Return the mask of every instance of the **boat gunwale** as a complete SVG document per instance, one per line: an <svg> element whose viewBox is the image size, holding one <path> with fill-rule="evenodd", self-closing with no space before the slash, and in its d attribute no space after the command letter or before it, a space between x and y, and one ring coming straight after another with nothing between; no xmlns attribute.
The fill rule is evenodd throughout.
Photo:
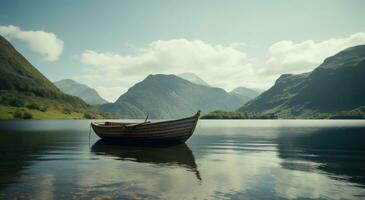
<svg viewBox="0 0 365 200"><path fill-rule="evenodd" d="M161 124L182 121L195 118L198 120L200 116L200 111L197 112L197 113L192 116L184 118L171 120L157 122L145 123L146 124L140 123L141 124L136 123L136 126L143 126L154 125L159 125ZM116 125L105 125L105 121L104 124L99 124L96 122L91 122L92 125L101 128L131 128L136 127L134 126L127 127L124 125L133 124L135 123L126 123L120 122L120 124ZM119 123L117 122L111 122L114 123Z"/></svg>

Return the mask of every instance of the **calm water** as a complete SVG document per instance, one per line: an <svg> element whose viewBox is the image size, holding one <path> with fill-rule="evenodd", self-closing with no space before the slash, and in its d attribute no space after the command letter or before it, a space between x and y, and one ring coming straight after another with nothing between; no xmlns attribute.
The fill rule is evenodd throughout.
<svg viewBox="0 0 365 200"><path fill-rule="evenodd" d="M89 143L89 121L32 121L0 122L0 199L147 199L365 199L365 121L334 121L286 120L205 121L201 120L193 136L185 145L166 147L119 146L102 142L93 133Z"/></svg>

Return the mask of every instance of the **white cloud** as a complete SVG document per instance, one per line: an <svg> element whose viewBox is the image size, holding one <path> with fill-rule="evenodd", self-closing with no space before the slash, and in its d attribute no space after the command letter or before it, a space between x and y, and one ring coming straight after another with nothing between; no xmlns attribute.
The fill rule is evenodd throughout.
<svg viewBox="0 0 365 200"><path fill-rule="evenodd" d="M316 43L312 40L308 40L298 43L291 41L280 41L273 44L269 47L270 58L266 62L265 67L261 69L264 74L271 75L276 75L286 73L300 73L310 71L319 65L326 58L333 55L342 50L355 45L365 44L365 32L359 32L348 37L342 38L333 38Z"/></svg>
<svg viewBox="0 0 365 200"><path fill-rule="evenodd" d="M248 61L246 53L236 48L237 45L230 45L226 46L209 44L200 40L173 39L175 40L160 41L151 42L147 47L138 49L136 55L122 55L110 53L104 53L88 50L82 53L81 58L81 62L89 67L85 69L83 74L75 78L93 87L102 84L106 89L109 87L114 88L104 95L109 96L109 100L114 100L122 93L115 93L117 87L124 91L136 83L142 80L149 74L155 74L159 73L168 74L177 74L187 72L193 72L208 82L219 87L230 89L240 85L253 86L253 83L259 84L252 66Z"/></svg>
<svg viewBox="0 0 365 200"><path fill-rule="evenodd" d="M15 38L24 41L28 46L31 50L43 56L43 59L47 61L54 61L58 59L61 54L63 50L63 41L61 40L53 33L42 31L24 31L16 26L10 25L8 26L0 26L0 34L10 39Z"/></svg>

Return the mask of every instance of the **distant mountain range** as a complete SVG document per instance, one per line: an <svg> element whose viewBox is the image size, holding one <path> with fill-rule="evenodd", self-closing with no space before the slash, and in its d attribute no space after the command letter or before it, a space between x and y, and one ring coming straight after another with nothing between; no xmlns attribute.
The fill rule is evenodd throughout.
<svg viewBox="0 0 365 200"><path fill-rule="evenodd" d="M282 118L365 118L365 45L348 48L324 60L324 62L311 72L296 75L286 74L277 79L275 85L255 99L249 102L239 109L239 111L264 113L268 114L272 113Z"/></svg>
<svg viewBox="0 0 365 200"><path fill-rule="evenodd" d="M63 92L70 95L79 97L87 103L91 105L98 105L108 103L106 100L101 97L100 96L95 89L91 88L86 85L82 84L70 79L65 79L53 83Z"/></svg>
<svg viewBox="0 0 365 200"><path fill-rule="evenodd" d="M208 83L195 74L193 73L188 72L186 73L178 74L178 76L182 78L198 85L209 86L211 86Z"/></svg>
<svg viewBox="0 0 365 200"><path fill-rule="evenodd" d="M0 62L1 66L0 81L0 119L23 118L50 119L75 118L94 118L105 117L105 115L90 105L96 105L99 110L111 113L114 117L121 118L142 118L149 114L151 118L176 118L188 116L200 109L206 113L218 109L231 111L238 108L250 99L237 93L229 93L222 89L209 86L206 82L196 75L192 73L179 74L184 78L174 75L149 75L147 78L133 86L114 103L107 103L107 101L99 96L96 90L72 80L68 79L59 81L52 83L45 77L20 54L14 48L5 38L0 37Z"/></svg>
<svg viewBox="0 0 365 200"><path fill-rule="evenodd" d="M262 93L262 91L248 88L244 87L238 87L234 89L229 93L233 94L237 94L241 96L251 100L252 99L256 98L258 96Z"/></svg>
<svg viewBox="0 0 365 200"><path fill-rule="evenodd" d="M234 110L240 107L244 103L246 102L236 95L229 94L225 90L218 88L196 84L174 75L168 75L158 74L156 75L150 75L142 81L136 84L132 87L124 94L120 96L114 104L102 105L98 107L103 111L110 112L115 116L124 116L128 115L128 111L132 111L134 115L128 117L141 117L142 112L144 118L148 113L151 118L176 118L188 116L200 109L201 110L206 113L217 109L228 110Z"/></svg>
<svg viewBox="0 0 365 200"><path fill-rule="evenodd" d="M101 113L94 108L88 105L80 99L63 93L34 67L4 38L0 35L0 64L1 68L0 73L0 119L25 118L27 119L32 118L94 118L102 117Z"/></svg>

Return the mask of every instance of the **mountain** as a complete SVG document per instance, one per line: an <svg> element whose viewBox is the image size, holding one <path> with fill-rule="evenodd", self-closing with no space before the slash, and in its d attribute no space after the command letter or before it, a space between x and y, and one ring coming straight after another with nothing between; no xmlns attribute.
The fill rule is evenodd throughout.
<svg viewBox="0 0 365 200"><path fill-rule="evenodd" d="M91 105L98 105L108 103L106 100L99 96L99 95L95 89L91 88L86 85L82 84L70 79L65 79L53 83L63 92L70 95L79 97L87 103Z"/></svg>
<svg viewBox="0 0 365 200"><path fill-rule="evenodd" d="M4 37L0 36L0 112L0 119L23 118L88 118L101 117L101 113L94 108L88 105L80 99L63 93L24 58Z"/></svg>
<svg viewBox="0 0 365 200"><path fill-rule="evenodd" d="M196 84L205 86L209 86L209 84L202 79L200 77L193 73L188 72L186 73L178 74L178 76L184 79Z"/></svg>
<svg viewBox="0 0 365 200"><path fill-rule="evenodd" d="M237 94L243 97L246 97L248 99L253 99L257 97L262 92L258 90L257 90L244 87L238 87L234 89L229 93L233 94Z"/></svg>
<svg viewBox="0 0 365 200"><path fill-rule="evenodd" d="M148 114L152 118L157 118L161 119L166 118L177 118L189 116L200 109L204 112L207 112L219 109L224 110L235 110L243 103L241 99L228 93L223 89L199 85L198 85L174 75L168 75L159 74L155 75L150 75L143 80L132 87L124 94L119 97L114 106L123 105L127 105L127 109L132 109L136 114L140 115L140 110L145 115L138 118L142 118ZM98 106L103 111L108 111L104 106ZM116 110L115 106L114 109L109 109L109 111ZM120 114L126 116L123 112ZM129 118L133 118L133 116L129 116Z"/></svg>
<svg viewBox="0 0 365 200"><path fill-rule="evenodd" d="M255 90L243 87L238 87L236 88L230 92L230 95L235 97L241 99L242 103L245 103L249 101L259 95L259 92ZM189 73L184 73L177 75L180 77L193 83L200 85L206 86L210 86L210 85L198 76L196 74L188 72Z"/></svg>
<svg viewBox="0 0 365 200"><path fill-rule="evenodd" d="M131 103L123 102L119 102L115 103L110 103L99 105L96 107L100 110L104 112L109 113L114 117L112 118L126 119L124 118L136 119L145 118L146 116L146 114L142 111L133 105L129 104Z"/></svg>
<svg viewBox="0 0 365 200"><path fill-rule="evenodd" d="M281 75L270 89L263 93L255 99L249 102L239 109L239 111L269 113L274 113L282 118L365 118L365 80L364 76L365 72L365 45L361 45L346 49L324 60L324 62L311 72L296 75L288 74Z"/></svg>

